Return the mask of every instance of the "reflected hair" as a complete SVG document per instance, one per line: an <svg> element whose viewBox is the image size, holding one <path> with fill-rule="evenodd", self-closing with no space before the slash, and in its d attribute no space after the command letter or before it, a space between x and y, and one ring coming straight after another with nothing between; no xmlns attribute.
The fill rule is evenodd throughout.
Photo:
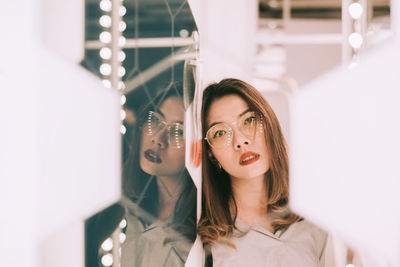
<svg viewBox="0 0 400 267"><path fill-rule="evenodd" d="M269 164L270 168L265 175L265 183L267 190L267 201L266 206L274 233L279 230L285 230L293 223L302 220L299 216L290 211L288 207L289 177L288 157L286 147L286 143L278 120L274 112L266 100L259 91L249 84L241 80L229 78L221 80L219 83L213 83L207 86L203 93L202 111L201 112L202 134L203 138L202 143L203 148L202 159L202 211L200 220L198 226L198 232L203 243L208 244L212 244L218 241L231 245L225 240L234 232L237 215L237 206L233 194L231 180L229 174L222 170L218 170L216 165L208 155L211 149L208 143L204 138L207 131L207 118L209 114L209 108L213 102L227 95L236 95L242 98L248 105L250 109L260 113L262 115L265 137L270 160Z"/></svg>
<svg viewBox="0 0 400 267"><path fill-rule="evenodd" d="M129 143L131 144L127 160L124 162L122 172L122 191L123 195L131 200L153 217L157 217L158 205L158 187L156 177L143 171L140 166L140 150L142 131L142 126L146 123L148 111L158 111L158 107L168 98L176 96L182 99L181 91L169 87L168 91L162 90L150 101L137 110L137 119L131 130L132 134ZM175 206L172 221L172 227L193 241L195 237L195 225L196 211L195 207L196 195L196 189L192 180L186 168L184 168L177 179L184 183L183 191L179 197Z"/></svg>

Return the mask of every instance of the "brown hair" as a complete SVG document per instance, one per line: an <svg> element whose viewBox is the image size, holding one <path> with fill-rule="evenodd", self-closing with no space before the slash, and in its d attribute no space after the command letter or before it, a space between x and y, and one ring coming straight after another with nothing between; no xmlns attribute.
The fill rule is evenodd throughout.
<svg viewBox="0 0 400 267"><path fill-rule="evenodd" d="M208 85L203 94L202 113L201 111L202 134L204 138L207 132L206 121L209 112L209 108L212 102L224 96L233 94L241 97L248 104L249 108L260 113L263 117L264 121L263 123L266 141L269 153L270 163L269 161L270 168L265 175L265 180L267 191L267 211L271 218L271 222L274 232L285 229L295 222L302 219L288 209L288 193L289 189L288 172L288 159L285 142L278 119L270 106L261 93L252 86L238 79L223 79L222 81ZM231 182L229 174L222 170L217 170L216 164L213 163L208 154L210 147L206 140L202 139L203 148L202 163L203 183L202 181L203 193L202 213L198 226L198 232L203 242L207 244L216 242L221 238L228 237L234 231L237 212L237 207L233 195ZM231 208L230 203L233 204L234 209Z"/></svg>

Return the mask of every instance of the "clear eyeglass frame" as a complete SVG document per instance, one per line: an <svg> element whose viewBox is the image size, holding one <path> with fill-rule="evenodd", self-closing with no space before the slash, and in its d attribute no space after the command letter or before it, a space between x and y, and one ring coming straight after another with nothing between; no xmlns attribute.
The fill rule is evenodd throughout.
<svg viewBox="0 0 400 267"><path fill-rule="evenodd" d="M207 130L206 136L204 138L212 148L220 149L228 147L232 144L233 136L234 135L232 126L236 125L238 130L246 137L253 141L257 134L258 133L262 134L264 131L263 120L263 116L259 112L253 111L248 111L240 117L237 121L230 123L222 122L214 125Z"/></svg>
<svg viewBox="0 0 400 267"><path fill-rule="evenodd" d="M169 124L164 120L160 114L154 111L149 111L147 117L145 124L146 132L145 130L145 135L149 136L153 136L157 134L162 130L166 129L167 139L168 145L172 147L179 148L183 148L185 141L184 129L184 125L178 122L174 122Z"/></svg>

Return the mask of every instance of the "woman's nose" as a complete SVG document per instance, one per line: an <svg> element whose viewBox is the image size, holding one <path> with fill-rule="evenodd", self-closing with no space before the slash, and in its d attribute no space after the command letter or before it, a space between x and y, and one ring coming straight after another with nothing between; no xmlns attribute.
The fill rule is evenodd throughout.
<svg viewBox="0 0 400 267"><path fill-rule="evenodd" d="M246 146L250 144L249 138L248 138L237 129L235 129L233 135L233 146L235 150L239 150L244 146Z"/></svg>
<svg viewBox="0 0 400 267"><path fill-rule="evenodd" d="M164 149L168 147L167 133L166 129L163 129L154 135L153 136L152 141L153 145L160 149Z"/></svg>

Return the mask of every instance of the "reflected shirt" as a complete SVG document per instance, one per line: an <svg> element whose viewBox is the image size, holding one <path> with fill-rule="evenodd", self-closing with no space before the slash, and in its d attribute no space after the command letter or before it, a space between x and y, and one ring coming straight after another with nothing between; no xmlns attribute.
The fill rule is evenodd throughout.
<svg viewBox="0 0 400 267"><path fill-rule="evenodd" d="M213 266L217 267L252 266L285 267L289 267L293 266L300 267L335 267L333 247L326 232L309 222L305 220L292 224L289 228L284 231L278 231L274 234L259 226L250 226L237 219L235 224L238 229L235 229L232 236L227 240L235 245L236 249L221 243L217 243L211 247L213 262Z"/></svg>
<svg viewBox="0 0 400 267"><path fill-rule="evenodd" d="M125 267L172 266L170 267L180 266L184 266L193 242L183 235L179 233L170 225L170 221L161 222L150 218L148 214L135 203L125 201L126 213L125 218L127 222L126 235L126 239L121 248L121 266Z"/></svg>

